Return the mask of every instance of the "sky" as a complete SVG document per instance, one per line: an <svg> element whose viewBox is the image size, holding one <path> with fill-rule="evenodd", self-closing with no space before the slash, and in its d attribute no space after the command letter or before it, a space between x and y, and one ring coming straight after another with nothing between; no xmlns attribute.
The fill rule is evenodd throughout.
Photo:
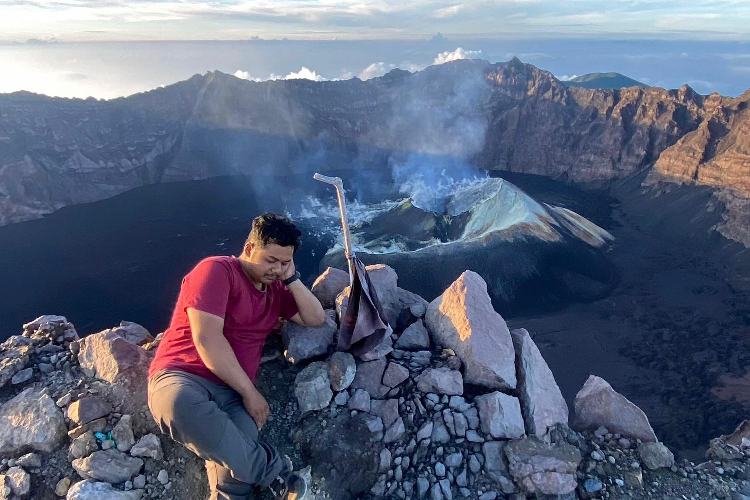
<svg viewBox="0 0 750 500"><path fill-rule="evenodd" d="M699 92L738 96L750 86L750 0L502 0L436 1L414 0L220 0L211 2L191 0L0 0L0 93L26 90L54 96L113 98L160 87L214 69L251 80L286 78L328 79L372 78L397 67L411 71L458 58L482 58L494 63L516 56L563 79L591 72L619 72L647 84L673 89L687 83Z"/></svg>
<svg viewBox="0 0 750 500"><path fill-rule="evenodd" d="M530 37L534 36L561 37L591 36L742 40L750 34L750 1L746 0L457 0L221 0L211 1L189 0L0 0L0 35L5 41L50 40L73 41L190 40L269 38L312 39L417 39L440 32L455 38Z"/></svg>

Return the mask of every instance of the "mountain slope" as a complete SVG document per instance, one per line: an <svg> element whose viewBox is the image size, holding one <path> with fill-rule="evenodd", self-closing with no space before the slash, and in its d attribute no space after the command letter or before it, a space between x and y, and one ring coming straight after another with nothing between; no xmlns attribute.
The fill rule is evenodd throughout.
<svg viewBox="0 0 750 500"><path fill-rule="evenodd" d="M396 156L422 155L428 167L446 162L465 162L483 168L545 175L585 182L613 180L656 165L663 178L706 183L750 193L747 174L750 119L746 111L747 98L731 99L717 95L701 96L685 85L677 91L657 88L591 89L567 87L547 72L514 59L502 64L463 60L429 68L415 74L400 70L366 81L313 82L305 80L249 82L216 71L152 91L110 101L63 99L23 93L0 95L0 225L35 218L67 205L102 199L140 185L232 174L274 175L338 168L390 168Z"/></svg>
<svg viewBox="0 0 750 500"><path fill-rule="evenodd" d="M617 89L631 87L647 87L649 86L619 73L611 72L607 73L588 73L562 82L569 87L577 87L591 89Z"/></svg>

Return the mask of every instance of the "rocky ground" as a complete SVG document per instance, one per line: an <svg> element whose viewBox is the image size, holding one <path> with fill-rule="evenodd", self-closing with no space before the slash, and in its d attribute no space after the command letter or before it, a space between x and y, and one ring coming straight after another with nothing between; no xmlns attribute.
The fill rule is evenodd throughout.
<svg viewBox="0 0 750 500"><path fill-rule="evenodd" d="M590 376L575 398L573 419L551 372L528 332L523 329L509 330L502 318L492 310L483 280L468 271L431 304L399 287L393 270L380 265L369 269L394 332L372 351L358 358L335 350L337 317L346 306L348 276L330 269L316 282L315 292L329 310L327 323L311 330L289 324L268 340L258 385L270 403L272 418L260 435L293 458L296 465L311 464L312 498L343 500L348 498L513 499L750 499L750 425L742 425L732 434L712 441L705 462L678 461L657 438L645 414L601 378ZM62 316L41 316L0 346L0 499L203 499L208 495L203 464L192 453L159 432L146 406L145 374L157 340L138 324L128 323L80 339L73 325ZM259 490L257 498L271 498Z"/></svg>

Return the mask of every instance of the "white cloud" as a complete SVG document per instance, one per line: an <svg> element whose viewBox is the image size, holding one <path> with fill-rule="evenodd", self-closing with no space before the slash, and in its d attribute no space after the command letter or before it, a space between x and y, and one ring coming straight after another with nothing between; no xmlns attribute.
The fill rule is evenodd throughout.
<svg viewBox="0 0 750 500"><path fill-rule="evenodd" d="M557 79L561 81L566 81L573 80L575 77L576 79L578 75L574 74L572 75L563 75L557 76Z"/></svg>
<svg viewBox="0 0 750 500"><path fill-rule="evenodd" d="M315 81L327 81L328 79L304 66L297 72L292 72L284 76L272 73L266 78L253 77L249 72L241 70L237 70L233 75L238 78L256 82L260 82L270 80L284 80L305 79ZM348 79L343 77L342 77L342 79Z"/></svg>
<svg viewBox="0 0 750 500"><path fill-rule="evenodd" d="M723 16L718 13L677 13L662 17L655 22L655 27L663 29L672 29L693 31L694 30L705 29L707 22L714 20L719 19Z"/></svg>
<svg viewBox="0 0 750 500"><path fill-rule="evenodd" d="M361 72L359 76L360 80L368 80L372 78L379 77L384 75L391 70L396 68L396 65L392 64L387 64L384 62L377 62L370 65Z"/></svg>
<svg viewBox="0 0 750 500"><path fill-rule="evenodd" d="M347 80L351 79L355 76L353 72L346 70L344 70L338 78L334 78L333 80Z"/></svg>
<svg viewBox="0 0 750 500"><path fill-rule="evenodd" d="M315 81L326 81L326 78L318 74L314 71L304 66L297 72L290 73L283 78L285 80L301 79L305 79Z"/></svg>
<svg viewBox="0 0 750 500"><path fill-rule="evenodd" d="M421 71L426 68L426 66L405 61L405 62L400 63L399 68L413 73L416 72Z"/></svg>
<svg viewBox="0 0 750 500"><path fill-rule="evenodd" d="M459 13L460 11L465 9L466 5L464 4L458 4L447 7L441 8L434 11L433 17L437 19L443 19L452 17Z"/></svg>
<svg viewBox="0 0 750 500"><path fill-rule="evenodd" d="M359 79L366 80L382 76L394 69L401 69L412 73L424 70L427 65L413 63L409 61L404 61L399 64L380 62L372 63L360 72Z"/></svg>
<svg viewBox="0 0 750 500"><path fill-rule="evenodd" d="M727 53L723 54L719 55L724 59L729 61L742 60L750 59L750 53Z"/></svg>
<svg viewBox="0 0 750 500"><path fill-rule="evenodd" d="M451 52L446 51L438 54L432 63L435 65L443 64L449 62L458 60L476 58L481 55L481 50L465 50L459 46L457 49Z"/></svg>
<svg viewBox="0 0 750 500"><path fill-rule="evenodd" d="M252 77L249 72L241 70L237 70L233 75L238 78L257 82L263 81L263 79L259 78Z"/></svg>

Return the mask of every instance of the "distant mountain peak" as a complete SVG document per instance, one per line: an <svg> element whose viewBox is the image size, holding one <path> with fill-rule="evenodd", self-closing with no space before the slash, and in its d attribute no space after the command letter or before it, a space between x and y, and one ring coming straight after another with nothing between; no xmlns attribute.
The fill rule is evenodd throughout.
<svg viewBox="0 0 750 500"><path fill-rule="evenodd" d="M648 85L616 72L599 72L595 73L590 73L575 77L569 80L562 81L566 86L573 87L578 87L592 89L616 89L630 87L648 87Z"/></svg>

